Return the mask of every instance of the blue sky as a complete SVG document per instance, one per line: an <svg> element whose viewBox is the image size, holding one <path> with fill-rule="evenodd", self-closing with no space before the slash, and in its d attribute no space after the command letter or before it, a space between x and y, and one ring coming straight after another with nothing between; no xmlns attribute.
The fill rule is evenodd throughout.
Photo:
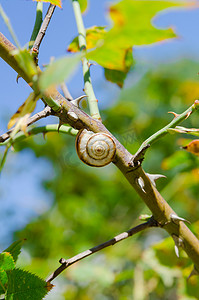
<svg viewBox="0 0 199 300"><path fill-rule="evenodd" d="M11 239L11 235L14 230L22 228L30 219L35 217L49 208L52 201L52 196L42 189L40 185L41 180L53 175L53 171L49 163L43 159L35 158L32 152L27 150L20 153L10 153L4 171L1 175L0 180L0 248L2 249ZM149 64L153 66L162 63L173 62L182 58L189 58L199 61L199 39L198 35L199 27L199 9L191 9L187 10L182 9L159 14L161 15L153 20L155 25L162 28L170 27L174 27L179 37L171 41L144 47L135 47L134 52L134 56L138 64ZM57 57L65 56L67 46L77 33L74 17L70 0L63 0L63 9L56 8L55 13L48 29L40 50L39 61L43 64L47 64L52 56ZM0 135L6 130L6 124L11 116L24 101L31 91L25 82L21 79L16 84L16 78L17 74L4 62L0 59L0 69L1 77L0 84L1 94L0 99L1 103L0 120ZM36 3L28 0L1 0L0 2L9 17L19 41L21 45L27 44L30 38L35 18L35 13ZM120 91L118 87L105 81L103 75L103 70L98 66L93 66L91 72L92 79L97 98L100 99L100 106L104 107L112 104L117 97ZM95 25L110 25L110 21L107 16L108 5L111 1L103 0L99 1L91 0L88 12L84 16L85 27L89 27ZM73 97L81 96L83 87L82 71L80 67L74 76L67 83ZM6 26L0 17L0 30L8 39L12 40ZM37 104L37 110L42 109L42 104ZM128 85L131 81L131 73L128 79ZM48 4L44 4L45 12Z"/></svg>

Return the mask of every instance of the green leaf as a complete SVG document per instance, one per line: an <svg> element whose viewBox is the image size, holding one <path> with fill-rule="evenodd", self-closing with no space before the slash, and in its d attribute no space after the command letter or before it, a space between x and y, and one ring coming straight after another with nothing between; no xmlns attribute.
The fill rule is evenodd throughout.
<svg viewBox="0 0 199 300"><path fill-rule="evenodd" d="M100 42L100 41L104 39L104 38L107 33L106 29L105 31L105 26L92 26L94 27L87 28L86 31L86 41L87 45L86 48L89 49L95 48ZM75 37L67 49L68 52L77 52L81 49L79 49L79 44L78 37Z"/></svg>
<svg viewBox="0 0 199 300"><path fill-rule="evenodd" d="M126 49L127 49L136 45L144 45L149 44L168 38L174 37L175 35L171 29L163 30L155 28L152 24L151 21L158 12L164 9L171 7L180 6L176 3L163 1L140 1L124 0L110 7L110 16L114 23L113 27L107 34L101 47L87 54L87 58L95 61L105 68L117 70L125 72L127 68L125 62Z"/></svg>
<svg viewBox="0 0 199 300"><path fill-rule="evenodd" d="M39 79L39 83L40 90L44 92L48 87L62 83L63 81L67 79L76 68L78 63L81 59L83 55L78 54L77 55L64 57L49 65L46 70L42 73Z"/></svg>
<svg viewBox="0 0 199 300"><path fill-rule="evenodd" d="M37 276L36 275L24 270L20 269L15 269L7 272L8 280L8 287L6 295L6 300L39 300L44 298L46 294L50 291L53 286L52 284L46 282L42 279Z"/></svg>
<svg viewBox="0 0 199 300"><path fill-rule="evenodd" d="M88 2L87 0L80 0L78 1L80 5L81 11L83 13L87 10Z"/></svg>
<svg viewBox="0 0 199 300"><path fill-rule="evenodd" d="M13 258L11 254L7 252L4 252L0 254L0 295L5 293L7 286L6 287L8 280L7 276L6 271L14 269L15 265Z"/></svg>
<svg viewBox="0 0 199 300"><path fill-rule="evenodd" d="M161 167L165 170L169 170L174 168L178 166L184 166L188 165L189 161L187 155L188 154L184 151L176 151L170 156L165 158L162 162Z"/></svg>
<svg viewBox="0 0 199 300"><path fill-rule="evenodd" d="M10 270L14 268L15 266L14 260L11 254L7 252L4 252L0 254L0 268L4 270Z"/></svg>
<svg viewBox="0 0 199 300"><path fill-rule="evenodd" d="M126 70L126 71L113 70L105 68L104 69L105 78L109 81L113 83L116 83L121 89L123 86L125 78L126 80L127 73L128 73L133 62L132 52L132 48L130 48L126 50L125 62Z"/></svg>
<svg viewBox="0 0 199 300"><path fill-rule="evenodd" d="M22 239L22 240L15 241L15 242L11 244L8 248L3 251L4 252L9 252L12 256L15 263L16 263L16 262L21 251L22 246L25 240L26 239Z"/></svg>

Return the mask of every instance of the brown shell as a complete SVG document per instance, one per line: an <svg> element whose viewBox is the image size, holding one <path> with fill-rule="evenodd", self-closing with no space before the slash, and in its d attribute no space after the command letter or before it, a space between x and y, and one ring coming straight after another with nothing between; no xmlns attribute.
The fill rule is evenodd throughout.
<svg viewBox="0 0 199 300"><path fill-rule="evenodd" d="M111 137L111 136L106 133L100 132L102 133L94 133L85 129L84 130L80 130L76 138L76 150L79 157L84 163L90 166L97 167L102 167L108 164L113 161L115 154L116 150L116 146L114 141Z"/></svg>

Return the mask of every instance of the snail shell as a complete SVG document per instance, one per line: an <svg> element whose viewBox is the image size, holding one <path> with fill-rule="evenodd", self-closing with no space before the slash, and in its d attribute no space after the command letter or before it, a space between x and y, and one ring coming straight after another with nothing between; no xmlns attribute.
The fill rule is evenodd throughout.
<svg viewBox="0 0 199 300"><path fill-rule="evenodd" d="M96 167L102 167L110 163L113 159L115 155L116 150L116 146L114 141L111 136L105 133L94 133L91 131L87 131L85 128L84 130L80 130L76 138L76 150L78 155L80 159L81 160L88 165Z"/></svg>

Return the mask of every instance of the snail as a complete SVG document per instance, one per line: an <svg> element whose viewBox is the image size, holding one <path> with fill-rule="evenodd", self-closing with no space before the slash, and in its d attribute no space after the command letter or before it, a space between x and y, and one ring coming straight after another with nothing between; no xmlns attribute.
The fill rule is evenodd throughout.
<svg viewBox="0 0 199 300"><path fill-rule="evenodd" d="M113 161L115 154L116 150L116 146L114 141L110 135L106 133L103 132L99 133L94 133L85 129L81 130L80 130L76 138L76 150L79 157L84 163L90 166L97 167L102 167L108 164Z"/></svg>

